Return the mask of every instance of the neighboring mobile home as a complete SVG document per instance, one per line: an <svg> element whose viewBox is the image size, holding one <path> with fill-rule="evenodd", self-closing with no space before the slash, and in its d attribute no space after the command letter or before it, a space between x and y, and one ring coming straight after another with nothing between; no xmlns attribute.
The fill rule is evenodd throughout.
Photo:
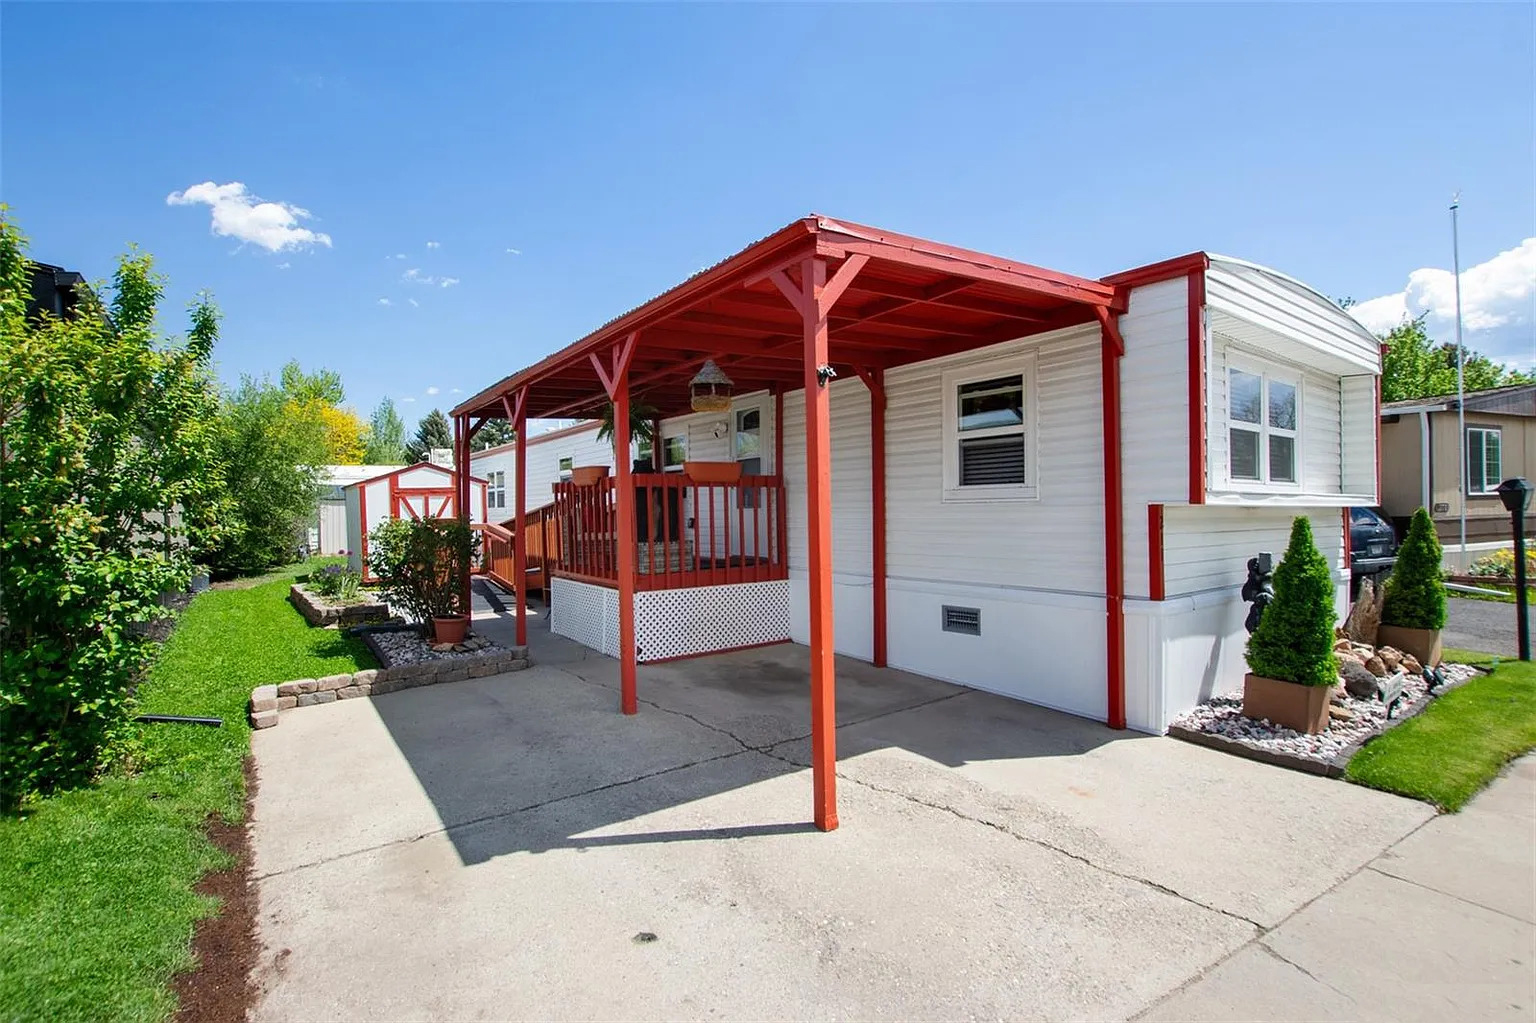
<svg viewBox="0 0 1536 1023"><path fill-rule="evenodd" d="M1457 441L1465 418L1467 540L1481 551L1507 545L1511 537L1510 517L1495 490L1504 479L1521 476L1536 480L1536 384L1522 384L1465 393L1463 404L1453 395L1384 403L1381 411L1382 507L1401 531L1418 507L1429 509L1442 544L1458 543L1461 535L1462 493L1459 478L1463 462ZM1535 510L1527 520L1527 535L1536 535Z"/></svg>
<svg viewBox="0 0 1536 1023"><path fill-rule="evenodd" d="M831 797L832 651L1154 733L1204 697L1242 684L1245 606L1238 595L1249 556L1283 552L1292 516L1307 514L1345 600L1347 506L1376 503L1379 342L1327 297L1279 272L1203 252L1094 281L815 215L793 223L532 366L502 380L452 410L462 443L488 417L597 416L610 399L623 410L632 396L663 411L654 469L681 469L681 460L746 461L739 484L710 484L676 471L637 472L594 446L581 454L613 466L613 476L594 488L558 482L559 446L580 436L526 440L524 508L545 504L552 485L561 546L554 567L552 629L620 657L624 710L635 710L634 663L787 639L810 646L817 824L836 826ZM711 358L736 382L729 409L690 413L690 378ZM516 512L517 458L507 456L509 510Z"/></svg>

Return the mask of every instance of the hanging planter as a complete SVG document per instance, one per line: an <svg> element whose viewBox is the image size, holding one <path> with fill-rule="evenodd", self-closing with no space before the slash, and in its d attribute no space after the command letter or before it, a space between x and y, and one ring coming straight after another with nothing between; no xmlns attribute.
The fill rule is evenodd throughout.
<svg viewBox="0 0 1536 1023"><path fill-rule="evenodd" d="M695 412L722 412L730 410L733 382L712 359L706 361L690 383L691 407Z"/></svg>

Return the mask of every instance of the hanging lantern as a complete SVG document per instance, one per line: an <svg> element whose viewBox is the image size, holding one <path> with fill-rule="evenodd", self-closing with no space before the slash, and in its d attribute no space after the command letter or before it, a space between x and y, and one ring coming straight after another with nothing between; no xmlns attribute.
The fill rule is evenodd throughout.
<svg viewBox="0 0 1536 1023"><path fill-rule="evenodd" d="M719 412L728 411L730 407L733 382L712 359L705 362L698 373L690 382L691 406L695 412Z"/></svg>

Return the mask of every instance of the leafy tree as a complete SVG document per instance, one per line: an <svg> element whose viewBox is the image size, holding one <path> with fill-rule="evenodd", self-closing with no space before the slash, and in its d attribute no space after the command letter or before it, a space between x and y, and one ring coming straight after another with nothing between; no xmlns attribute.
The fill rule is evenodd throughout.
<svg viewBox="0 0 1536 1023"><path fill-rule="evenodd" d="M218 451L218 392L208 363L217 337L218 313L204 296L193 305L191 330L185 342L161 337L153 327L164 286L147 255L132 251L121 259L111 285L80 293L72 318L25 320L28 273L24 239L0 206L0 468L0 737L0 806L13 809L28 792L42 793L88 780L128 717L133 685L146 665L150 646L140 625L164 615L159 594L186 585L195 544L219 536L223 474ZM96 296L110 289L109 305Z"/></svg>
<svg viewBox="0 0 1536 1023"><path fill-rule="evenodd" d="M1300 516L1294 519L1288 549L1274 572L1275 599L1269 604L1247 644L1247 661L1252 672L1260 676L1312 686L1334 685L1339 677L1333 648L1335 619L1334 588L1327 562L1316 546L1308 518Z"/></svg>
<svg viewBox="0 0 1536 1023"><path fill-rule="evenodd" d="M211 560L215 568L229 572L259 571L291 561L302 530L313 512L319 493L319 466L325 464L328 454L324 423L280 386L265 378L247 377L225 401L220 443L223 460L229 466L228 489L232 507L229 533Z"/></svg>
<svg viewBox="0 0 1536 1023"><path fill-rule="evenodd" d="M297 360L291 360L281 369L279 381L283 391L299 402L317 402L324 405L339 406L346 398L339 373L323 368L311 374L304 371Z"/></svg>
<svg viewBox="0 0 1536 1023"><path fill-rule="evenodd" d="M386 465L403 463L405 459L404 424L397 412L392 399L384 398L375 408L371 416L367 433L364 460L366 464Z"/></svg>
<svg viewBox="0 0 1536 1023"><path fill-rule="evenodd" d="M1443 628L1447 615L1446 592L1441 572L1443 551L1430 516L1422 507L1414 513L1392 573L1386 584L1381 620L1383 624L1406 628L1437 630Z"/></svg>
<svg viewBox="0 0 1536 1023"><path fill-rule="evenodd" d="M1382 401L1394 401L1452 394L1456 392L1457 347L1453 344L1437 344L1429 336L1425 326L1425 315L1406 322L1379 336L1388 347L1383 359ZM1512 384L1536 382L1536 376L1511 369L1463 347L1463 385L1467 392Z"/></svg>
<svg viewBox="0 0 1536 1023"><path fill-rule="evenodd" d="M451 448L453 444L452 430L448 418L439 410L435 408L422 418L418 425L415 435L406 445L406 454L408 462L413 463L420 462L428 459L432 448Z"/></svg>
<svg viewBox="0 0 1536 1023"><path fill-rule="evenodd" d="M365 455L367 427L353 409L329 405L320 405L316 410L325 438L327 464L348 465L362 464Z"/></svg>
<svg viewBox="0 0 1536 1023"><path fill-rule="evenodd" d="M515 432L509 420L498 418L493 418L484 424L471 441L471 450L476 451L511 443L515 437Z"/></svg>

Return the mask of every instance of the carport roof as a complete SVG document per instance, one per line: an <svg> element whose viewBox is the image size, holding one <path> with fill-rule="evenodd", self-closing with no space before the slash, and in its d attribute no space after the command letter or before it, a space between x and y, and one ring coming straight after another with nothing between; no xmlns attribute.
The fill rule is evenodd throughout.
<svg viewBox="0 0 1536 1023"><path fill-rule="evenodd" d="M526 388L525 414L531 417L596 417L609 399L589 356L634 334L635 348L629 376L632 391L665 415L687 410L689 379L706 359L715 358L741 393L773 386L783 391L803 386L802 317L770 279L779 270L796 283L802 259L826 259L830 274L852 256L868 259L828 320L831 364L851 369L884 368L1097 320L1096 310L1124 311L1123 287L819 215L811 215L795 221L608 322L562 350L495 383L454 408L453 416L508 416L508 396Z"/></svg>

